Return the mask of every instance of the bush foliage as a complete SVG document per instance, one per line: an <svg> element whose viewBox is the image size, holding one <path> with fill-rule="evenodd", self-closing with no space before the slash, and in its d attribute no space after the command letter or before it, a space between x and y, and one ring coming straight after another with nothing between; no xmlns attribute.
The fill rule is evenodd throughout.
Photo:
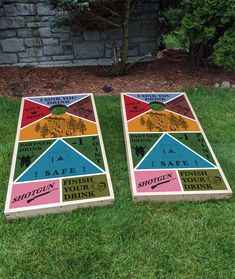
<svg viewBox="0 0 235 279"><path fill-rule="evenodd" d="M166 9L164 14L170 27L170 31L174 33L181 44L183 49L189 49L189 53L191 62L197 65L201 63L209 60L220 66L223 66L225 69L230 70L235 68L235 38L234 34L235 26L234 20L235 16L235 0L229 0L224 1L218 0L181 0L177 6L171 7Z"/></svg>

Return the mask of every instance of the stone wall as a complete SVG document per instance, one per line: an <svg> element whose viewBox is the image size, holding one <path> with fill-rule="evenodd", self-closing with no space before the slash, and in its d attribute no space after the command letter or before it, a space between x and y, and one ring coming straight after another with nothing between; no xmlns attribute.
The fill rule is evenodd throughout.
<svg viewBox="0 0 235 279"><path fill-rule="evenodd" d="M111 37L107 33L95 31L88 31L80 33L74 33L69 27L59 28L51 28L50 23L56 14L41 0L7 0L9 1L0 0L0 66L10 66L8 65L21 66L29 65L36 66L47 66L98 65L108 65L112 63L112 44ZM129 60L132 61L148 53L152 53L156 51L158 44L158 18L159 4L160 0L139 0L131 20L130 29L130 39ZM120 29L113 29L111 32L115 39L118 47L121 43L121 39L122 33Z"/></svg>

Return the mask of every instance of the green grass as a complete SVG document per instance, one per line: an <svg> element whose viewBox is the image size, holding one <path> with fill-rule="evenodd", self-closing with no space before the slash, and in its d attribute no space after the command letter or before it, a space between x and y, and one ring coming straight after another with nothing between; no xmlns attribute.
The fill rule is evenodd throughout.
<svg viewBox="0 0 235 279"><path fill-rule="evenodd" d="M3 215L11 158L13 149L20 102L0 98L0 150L1 154L0 161L1 180L0 197L1 214L0 218L0 278L77 278L81 279L98 278L145 278L149 279L162 278L171 279L198 278L227 279L235 278L234 271L234 237L235 221L234 214L235 210L234 197L228 200L201 202L156 203L146 202L136 203L132 202L128 177L120 112L119 97L95 97L100 120L116 197L116 201L114 205L103 208L96 208L78 209L72 213L53 215L28 219L21 219L9 222ZM234 92L219 89L210 91L202 88L196 88L187 90L190 99L230 183L234 189L235 181L235 96Z"/></svg>

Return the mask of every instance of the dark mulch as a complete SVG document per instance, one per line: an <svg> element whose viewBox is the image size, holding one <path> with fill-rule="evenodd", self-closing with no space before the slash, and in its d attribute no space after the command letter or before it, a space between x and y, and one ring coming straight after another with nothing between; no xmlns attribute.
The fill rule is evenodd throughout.
<svg viewBox="0 0 235 279"><path fill-rule="evenodd" d="M202 85L208 87L213 87L216 82L220 83L224 81L228 81L235 85L235 77L234 72L227 73L220 69L213 67L202 67L194 70L183 61L175 59L164 59L149 63L142 63L135 66L129 71L127 75L119 77L109 77L106 75L107 67L95 67L39 68L26 67L22 68L11 67L7 68L0 68L0 95L13 97L62 94L73 93L92 92L98 95L105 94L102 88L108 87L112 87L114 95L122 92L135 91L139 92L144 91L174 91L179 90L183 87L189 87L197 85Z"/></svg>

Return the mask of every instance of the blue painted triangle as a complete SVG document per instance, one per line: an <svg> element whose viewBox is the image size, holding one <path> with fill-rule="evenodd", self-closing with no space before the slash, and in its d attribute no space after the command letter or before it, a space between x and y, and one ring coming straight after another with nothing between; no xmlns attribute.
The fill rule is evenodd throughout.
<svg viewBox="0 0 235 279"><path fill-rule="evenodd" d="M155 93L157 94L153 93L131 93L133 94L128 94L128 96L133 97L146 102L148 103L155 102L159 102L164 103L171 100L172 99L182 94L180 93Z"/></svg>
<svg viewBox="0 0 235 279"><path fill-rule="evenodd" d="M71 105L71 104L76 102L85 97L89 95L86 94L83 94L79 95L71 95L55 96L57 97L51 96L38 98L27 98L30 100L50 107L56 105L63 105L67 106Z"/></svg>
<svg viewBox="0 0 235 279"><path fill-rule="evenodd" d="M75 151L62 141L58 140L43 156L17 180L17 182L30 181L36 180L56 178L63 177L77 176L91 174L102 173L102 171L94 164L87 159Z"/></svg>
<svg viewBox="0 0 235 279"><path fill-rule="evenodd" d="M193 168L214 168L214 166L204 159L177 141L167 134L165 134L160 140L146 156L142 162L137 166L137 169L177 169L188 168L192 169Z"/></svg>

